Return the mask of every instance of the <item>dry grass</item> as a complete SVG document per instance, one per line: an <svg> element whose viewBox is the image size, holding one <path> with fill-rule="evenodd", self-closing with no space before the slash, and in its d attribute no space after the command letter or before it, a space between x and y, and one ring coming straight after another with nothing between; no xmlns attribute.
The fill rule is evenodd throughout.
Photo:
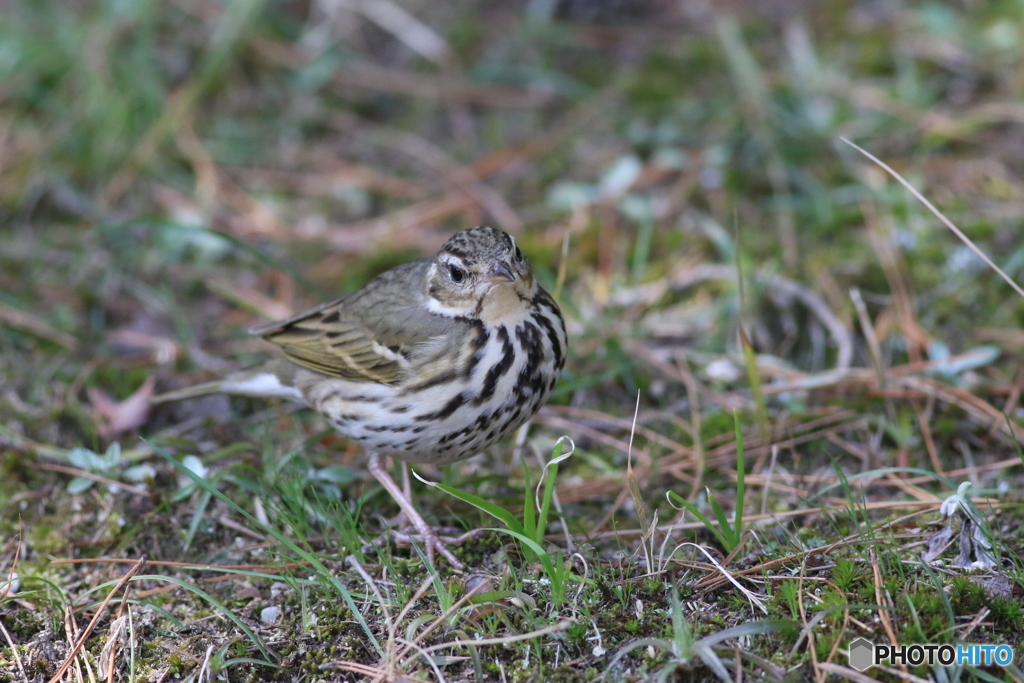
<svg viewBox="0 0 1024 683"><path fill-rule="evenodd" d="M488 3L326 2L299 5L190 0L125 7L13 2L0 32L0 521L0 578L17 574L18 586L0 587L0 680L452 680L534 681L683 679L1024 680L1018 667L850 669L844 648L859 635L879 643L1021 644L1022 297L1017 282L1024 267L1019 8L1011 3L788 5L773 15L743 3L717 15L692 3ZM488 531L458 551L472 572L461 577L427 567L416 550L377 542L395 509L359 468L361 454L312 415L284 405L216 398L151 409L149 393L192 384L260 359L268 350L242 330L362 284L376 272L438 247L453 230L488 222L515 232L548 288L558 291L571 333L569 366L554 398L520 441L463 463L418 472L523 515L524 488L563 433L577 445L562 467L545 544L534 549ZM461 530L495 526L495 520L439 490L420 487L416 496L432 521ZM743 510L741 541L729 548L665 496L670 491L705 512ZM868 161L842 140L852 140L892 168ZM741 489L737 447L746 453Z"/></svg>

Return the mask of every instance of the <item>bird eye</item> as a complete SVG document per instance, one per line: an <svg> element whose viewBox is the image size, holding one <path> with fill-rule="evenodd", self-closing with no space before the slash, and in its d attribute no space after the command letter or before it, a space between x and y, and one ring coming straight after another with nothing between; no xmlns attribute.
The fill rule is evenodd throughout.
<svg viewBox="0 0 1024 683"><path fill-rule="evenodd" d="M449 266L449 273L451 278L454 283L458 284L463 282L465 278L465 272L457 266L453 264Z"/></svg>
<svg viewBox="0 0 1024 683"><path fill-rule="evenodd" d="M517 245L515 249L515 256L518 261L522 261L524 257L521 251Z"/></svg>

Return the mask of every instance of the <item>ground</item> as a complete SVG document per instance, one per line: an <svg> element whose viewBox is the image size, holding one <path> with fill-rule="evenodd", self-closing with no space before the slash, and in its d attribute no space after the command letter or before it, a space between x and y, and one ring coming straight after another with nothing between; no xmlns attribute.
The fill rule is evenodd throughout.
<svg viewBox="0 0 1024 683"><path fill-rule="evenodd" d="M1021 680L1024 379L1024 241L1024 56L1020 2L528 2L214 2L207 0L69 3L10 1L0 28L0 575L18 582L0 590L0 681L97 680L461 681L694 680ZM432 525L483 532L458 547L462 575L387 535L398 509L363 468L363 454L316 415L283 402L215 396L155 406L150 397L268 359L273 349L245 330L358 287L388 267L433 253L454 231L485 222L511 231L564 311L570 336L567 368L552 398L519 439L447 467L416 466L415 501ZM949 667L883 662L858 673L845 648L860 637L877 644L1010 645L1013 664Z"/></svg>

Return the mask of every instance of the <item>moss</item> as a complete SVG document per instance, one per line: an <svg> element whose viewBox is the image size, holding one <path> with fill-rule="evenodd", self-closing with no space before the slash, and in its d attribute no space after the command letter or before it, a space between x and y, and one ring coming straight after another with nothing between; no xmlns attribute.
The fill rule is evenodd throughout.
<svg viewBox="0 0 1024 683"><path fill-rule="evenodd" d="M243 335L261 301L297 309L363 284L376 273L429 252L448 231L512 211L524 225L516 237L544 283L556 283L563 233L571 234L561 301L572 330L568 367L550 408L535 423L523 454L565 430L579 448L559 473L565 523L577 541L567 601L556 609L541 572L494 534L478 535L456 551L472 570L486 573L496 600L447 613L423 643L521 634L574 620L567 630L478 651L486 678L559 683L602 676L611 653L640 638L673 637L667 588L676 583L697 638L761 617L688 545L649 566L638 548L640 516L622 490L632 405L641 398L631 455L649 525L657 511L666 551L688 538L714 548L709 532L666 527L678 514L662 498L666 490L729 496L735 485L732 409L737 406L750 443L747 517L763 509L788 521L751 530L739 557L719 558L733 574L754 567L770 594L769 615L798 625L743 644L796 676L812 676L806 645L792 651L803 619L833 609L816 627L818 654L848 641L841 606L879 603L873 575L877 570L900 640L951 639L959 621L990 610L972 638L1017 643L1024 618L1016 601L987 595L943 569L949 606L917 557L931 518L884 506L907 494L891 477L853 479L872 467L927 466L918 414L925 416L946 472L960 468L961 443L971 445L975 477L988 495L1011 499L1019 489L1015 448L966 406L1012 407L1024 301L1013 297L901 189L872 175L831 146L839 133L855 129L1013 273L1022 259L1019 162L1013 127L966 114L987 103L1021 101L1020 50L1004 31L1020 19L1013 3L989 3L982 12L908 3L883 23L831 0L801 16L814 58L806 60L752 4L734 36L692 33L669 16L632 14L610 29L549 18L479 3L437 3L427 20L451 52L431 58L361 16L343 41L309 42L310 3L234 3L222 18L170 11L158 3L135 3L126 13L21 1L0 24L5 159L0 194L5 229L0 250L0 494L0 575L16 562L32 612L6 600L0 611L31 672L53 675L54 663L27 645L48 628L60 633L67 598L87 605L125 570L114 563L50 564L50 559L150 558L151 570L202 587L276 647L283 670L238 663L217 674L239 680L327 678L338 661L381 662L335 585L346 585L377 639L419 634L445 611L435 590L411 602L429 571L409 547L366 548L396 509L359 468L358 447L325 430L318 416L248 399L221 402L219 409L156 406L146 426L113 437L127 448L142 436L175 455L200 454L225 495L319 557L327 574L268 539L267 533L217 497L178 499L178 473L160 459L144 497L95 485L83 495L67 494L71 474L40 469L77 445L104 451L87 388L123 398L150 376L163 388L265 360L263 348ZM259 652L217 606L155 580L134 586L136 596L184 620L182 627L150 609L140 627L142 675L193 675L211 643L222 661ZM776 272L821 297L854 341L856 369L872 365L847 292L861 291L892 382L880 390L865 371L825 376L838 359L835 341L798 296L763 285ZM906 309L932 344L925 357L997 343L1001 361L937 381L934 402L920 393L907 342ZM745 380L708 372L712 362L734 363L738 325L756 341L767 383L804 384L766 399L773 430L770 443L758 443ZM444 476L517 512L522 482L504 443L482 459L445 468ZM188 571L155 562L210 562L294 573L276 599L283 616L273 625L255 623L275 579ZM416 488L417 504L438 525L489 526L493 520L435 490ZM627 659L635 677L711 678L708 668L638 651ZM1020 511L1003 506L992 512L1006 566L1023 566ZM686 281L742 261L744 296L728 280ZM924 47L937 41L963 56L970 73L941 64ZM627 188L611 190L623 158L641 160L640 176ZM880 642L879 608L861 606L850 614ZM176 351L173 363L124 341L135 334ZM650 249L639 249L639 206L652 211ZM465 587L440 564L442 593L458 600ZM452 681L478 677L472 660L445 667ZM938 497L950 493L942 483L917 477L912 485ZM410 654L403 675L431 678L422 660ZM348 468L352 482L316 478L334 465ZM355 554L375 584L368 587L344 559ZM181 543L196 512L204 519L189 548ZM915 111L946 113L914 127ZM779 229L792 222L797 244L787 245ZM360 65L379 68L380 82L367 81ZM764 675L750 660L737 679ZM828 489L841 469L851 486ZM565 187L579 196L559 207Z"/></svg>
<svg viewBox="0 0 1024 683"><path fill-rule="evenodd" d="M985 606L986 602L985 588L966 577L953 577L949 594L949 602L955 614L959 616L970 614L975 614Z"/></svg>

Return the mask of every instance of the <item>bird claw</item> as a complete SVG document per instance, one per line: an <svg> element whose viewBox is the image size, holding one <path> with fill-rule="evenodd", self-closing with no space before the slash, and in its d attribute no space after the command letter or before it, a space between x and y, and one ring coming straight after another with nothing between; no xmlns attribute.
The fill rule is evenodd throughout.
<svg viewBox="0 0 1024 683"><path fill-rule="evenodd" d="M400 545L412 545L422 544L429 563L434 566L436 555L439 555L445 559L456 573L462 573L465 567L463 563L457 559L448 546L457 545L478 534L481 530L474 530L456 537L439 534L432 528L426 526L426 530L418 528L414 531L391 530L380 537L371 545L376 546L382 546L390 541Z"/></svg>
<svg viewBox="0 0 1024 683"><path fill-rule="evenodd" d="M429 564L435 565L435 556L439 554L446 559L456 573L461 573L464 568L463 563L457 559L447 545L456 543L457 539L450 537L442 537L433 529L428 527L424 529L417 528L415 533L411 534L407 532L392 532L392 538L398 543L406 543L411 544L416 540L420 541L423 545Z"/></svg>

